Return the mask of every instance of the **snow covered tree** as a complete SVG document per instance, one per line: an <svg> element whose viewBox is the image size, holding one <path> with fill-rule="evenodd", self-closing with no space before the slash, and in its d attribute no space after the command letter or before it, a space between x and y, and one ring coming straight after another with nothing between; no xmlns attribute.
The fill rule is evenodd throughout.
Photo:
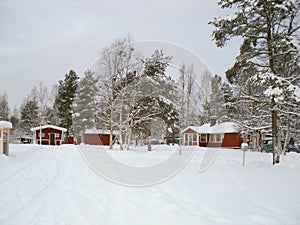
<svg viewBox="0 0 300 225"><path fill-rule="evenodd" d="M94 77L94 73L89 69L85 71L84 75L81 79L78 86L73 104L73 124L75 137L81 135L83 144L85 142L84 138L86 129L90 129L95 128L95 123L96 101L98 89L97 84L98 78Z"/></svg>
<svg viewBox="0 0 300 225"><path fill-rule="evenodd" d="M137 82L142 81L139 85L139 88L142 88L142 95L138 97L137 101L133 106L129 116L129 120L134 133L147 140L149 152L151 149L151 121L155 118L161 118L167 126L167 137L169 132L173 138L173 139L178 132L179 124L179 120L176 106L178 89L176 89L175 82L166 76L165 72L172 58L169 56L164 56L163 51L156 50L151 56L142 61L144 65L144 69L140 77L136 79Z"/></svg>
<svg viewBox="0 0 300 225"><path fill-rule="evenodd" d="M122 125L119 123L124 119L121 112L119 116L119 120L114 120L113 116L115 108L115 101L121 91L126 83L131 70L133 76L134 69L130 68L135 64L131 61L134 60L133 54L134 50L132 43L132 39L129 35L128 37L120 39L115 40L112 44L106 47L102 50L100 54L99 65L99 71L96 72L99 73L99 93L98 106L99 110L97 113L97 121L98 125L109 130L110 132L110 144L109 149L112 149L113 139L113 130L118 129L122 129ZM120 147L122 150L122 144L121 131L119 138L121 142Z"/></svg>
<svg viewBox="0 0 300 225"><path fill-rule="evenodd" d="M8 121L9 119L9 110L8 97L5 91L3 94L0 94L0 120L4 120Z"/></svg>
<svg viewBox="0 0 300 225"><path fill-rule="evenodd" d="M51 89L48 96L49 100L49 108L48 106L45 110L45 121L48 123L57 125L60 124L60 120L58 114L58 106L55 102L58 95L58 86L56 83Z"/></svg>
<svg viewBox="0 0 300 225"><path fill-rule="evenodd" d="M15 107L10 117L10 120L9 120L12 124L13 128L11 129L18 128L19 126L20 117L19 114L19 109L18 111L17 107Z"/></svg>
<svg viewBox="0 0 300 225"><path fill-rule="evenodd" d="M225 106L224 97L223 93L221 89L222 85L222 78L217 75L215 75L211 80L211 93L209 99L209 111L210 115L208 116L215 116L220 120L224 120L226 116L227 115Z"/></svg>
<svg viewBox="0 0 300 225"><path fill-rule="evenodd" d="M180 73L178 85L179 93L180 116L181 122L181 126L184 127L191 124L192 119L191 118L191 113L194 111L192 106L196 106L193 104L192 99L194 92L195 76L193 68L193 65L188 66L187 68L185 64L184 64L180 67L179 71Z"/></svg>
<svg viewBox="0 0 300 225"><path fill-rule="evenodd" d="M20 126L24 135L30 135L31 133L30 129L33 127L37 126L39 124L38 115L39 114L38 109L37 103L33 100L29 99L27 100L25 100L21 107L21 111Z"/></svg>
<svg viewBox="0 0 300 225"><path fill-rule="evenodd" d="M231 117L231 115L235 114L237 113L235 107L232 107L232 102L236 101L235 100L234 91L232 85L226 80L221 83L220 90L222 94L224 103L223 108L224 108L224 112L223 116L225 120L226 120Z"/></svg>
<svg viewBox="0 0 300 225"><path fill-rule="evenodd" d="M255 150L259 149L259 146L262 133L269 132L271 126L270 113L268 109L269 103L261 99L261 94L264 90L264 87L262 85L258 85L253 82L251 78L257 73L255 66L247 66L242 63L241 65L234 65L233 67L226 71L226 76L233 90L229 97L226 101L226 105L228 109L228 116L233 120L239 123L243 126L243 133L247 134L244 138L244 142L249 142L251 149ZM243 70L239 70L242 66Z"/></svg>
<svg viewBox="0 0 300 225"><path fill-rule="evenodd" d="M280 128L278 124L281 112L285 112L286 119L290 119L291 115L300 116L293 106L300 101L299 78L299 39L295 36L299 30L299 1L285 0L273 1L275 0L222 0L218 3L221 8L231 8L236 9L235 13L224 18L216 18L211 22L217 29L213 31L212 36L218 47L224 47L229 40L234 37L240 37L243 41L240 48L240 52L231 71L231 75L230 79L235 79L241 76L245 76L244 81L238 84L240 87L247 84L251 86L256 86L255 91L249 90L251 92L245 93L239 93L241 98L255 109L263 109L268 117L265 121L268 122L272 132L273 144L273 164L280 158L277 154L280 148ZM251 71L250 75L245 73Z"/></svg>
<svg viewBox="0 0 300 225"><path fill-rule="evenodd" d="M58 92L58 93L55 100L54 106L57 110L58 115L59 119L59 125L63 127L68 129L66 133L66 143L71 132L72 133L73 133L72 120L72 109L73 103L78 85L78 82L79 78L75 71L74 70L70 70L68 74L65 75L65 79L59 81Z"/></svg>
<svg viewBox="0 0 300 225"><path fill-rule="evenodd" d="M18 107L14 107L14 108L10 116L10 119L9 120L12 124L12 130L11 132L12 140L16 140L19 136L19 139L21 135L20 124L20 117L19 113L20 114L18 109L16 108Z"/></svg>
<svg viewBox="0 0 300 225"><path fill-rule="evenodd" d="M168 101L164 98L150 96L145 97L140 99L134 106L131 113L130 117L133 122L133 128L134 132L139 134L147 140L148 147L148 151L151 151L151 135L152 137L151 128L151 122L156 118L160 118L166 124L167 132L167 139L173 138L173 142L176 135L179 131L179 121L177 109L175 108L173 103Z"/></svg>
<svg viewBox="0 0 300 225"><path fill-rule="evenodd" d="M34 102L36 102L38 109L38 118L39 124L40 126L45 124L48 122L47 119L48 114L50 106L54 103L51 103L50 95L46 86L45 87L41 81L37 86L34 86L32 90L30 95ZM42 143L41 139L42 137L42 135L40 135L40 143ZM41 132L42 132L41 128L40 131Z"/></svg>

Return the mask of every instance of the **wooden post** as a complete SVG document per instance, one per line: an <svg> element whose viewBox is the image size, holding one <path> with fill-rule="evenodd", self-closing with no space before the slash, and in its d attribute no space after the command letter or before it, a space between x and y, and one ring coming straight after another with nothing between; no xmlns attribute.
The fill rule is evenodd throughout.
<svg viewBox="0 0 300 225"><path fill-rule="evenodd" d="M3 154L3 128L0 128L0 155Z"/></svg>
<svg viewBox="0 0 300 225"><path fill-rule="evenodd" d="M10 135L10 129L6 129L7 133L6 142L6 147L4 153L5 155L9 156L9 145L10 137L9 139Z"/></svg>

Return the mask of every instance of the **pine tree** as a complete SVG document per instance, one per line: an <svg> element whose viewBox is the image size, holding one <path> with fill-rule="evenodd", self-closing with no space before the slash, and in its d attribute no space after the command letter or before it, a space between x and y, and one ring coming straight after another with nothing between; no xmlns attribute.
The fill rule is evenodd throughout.
<svg viewBox="0 0 300 225"><path fill-rule="evenodd" d="M22 130L22 133L26 135L30 135L31 133L30 129L33 127L37 126L39 124L38 121L38 108L37 103L33 100L27 100L21 107L21 111L20 126Z"/></svg>
<svg viewBox="0 0 300 225"><path fill-rule="evenodd" d="M58 92L55 101L54 105L55 104L54 108L58 108L57 109L59 120L59 125L63 127L68 129L67 133L66 134L66 142L67 142L69 135L73 133L72 120L72 109L73 103L78 85L79 76L74 72L76 71L70 70L68 74L65 75L65 79L59 81Z"/></svg>
<svg viewBox="0 0 300 225"><path fill-rule="evenodd" d="M226 83L222 81L221 77L217 75L215 75L215 76L211 78L210 87L211 89L209 97L205 101L202 105L203 107L203 119L207 124L213 116L217 118L218 120L223 121L227 120L227 110L226 106L225 97L226 97L228 101L230 89L226 84Z"/></svg>
<svg viewBox="0 0 300 225"><path fill-rule="evenodd" d="M157 117L162 119L167 126L167 136L171 135L173 140L178 131L179 125L179 120L176 107L178 90L176 87L175 82L166 76L165 72L172 58L169 56L165 56L162 50L160 51L156 50L150 57L143 60L144 70L140 78L137 78L137 82L142 81L139 85L139 88L142 88L142 94L133 106L129 118L133 131L133 132L146 139L148 143L148 150L151 151L151 121Z"/></svg>
<svg viewBox="0 0 300 225"><path fill-rule="evenodd" d="M221 8L233 8L237 10L233 15L222 18L216 18L211 22L216 28L212 35L218 47L224 47L227 42L234 37L241 37L243 42L240 48L240 52L230 73L229 79L242 81L238 86L254 86L255 90L248 89L246 93L243 91L239 93L241 98L237 101L244 101L255 110L260 109L264 110L267 116L266 120L270 125L272 133L274 149L273 154L273 164L278 158L275 153L280 149L280 128L278 124L281 112L285 111L286 118L288 121L292 114L300 116L291 105L295 105L300 101L299 90L299 50L295 34L299 30L298 17L300 3L295 1L287 0L274 1L268 0L239 0L235 1L227 0L221 0L219 4ZM250 117L259 117L260 115L255 114ZM239 79L242 75L244 79Z"/></svg>
<svg viewBox="0 0 300 225"><path fill-rule="evenodd" d="M95 119L96 105L96 101L98 89L97 85L98 79L94 77L94 75L90 69L85 71L84 76L80 81L76 92L75 99L73 105L73 120L74 134L78 136L78 135L82 135L82 142L84 143L85 129L91 129L95 127Z"/></svg>
<svg viewBox="0 0 300 225"><path fill-rule="evenodd" d="M212 89L209 101L210 101L210 108L211 116L216 116L219 120L225 119L227 113L226 112L224 99L223 94L221 89L222 83L221 77L220 77L216 75L212 78L211 83L211 89Z"/></svg>
<svg viewBox="0 0 300 225"><path fill-rule="evenodd" d="M12 130L11 132L12 140L16 140L19 136L20 138L21 133L20 128L20 119L19 110L15 107L10 117L10 120L9 120L12 124Z"/></svg>
<svg viewBox="0 0 300 225"><path fill-rule="evenodd" d="M1 95L0 93L0 120L4 120L8 121L9 119L9 111L8 98L6 92L5 92Z"/></svg>

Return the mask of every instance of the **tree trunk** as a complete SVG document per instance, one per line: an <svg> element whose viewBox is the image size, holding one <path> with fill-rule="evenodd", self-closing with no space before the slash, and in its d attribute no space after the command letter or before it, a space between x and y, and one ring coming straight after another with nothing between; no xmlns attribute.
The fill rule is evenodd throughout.
<svg viewBox="0 0 300 225"><path fill-rule="evenodd" d="M281 155L283 150L282 147L281 143L282 139L282 136L280 131L278 131L277 134L277 142L278 150L278 154ZM279 117L277 120L277 127L281 127L281 122Z"/></svg>
<svg viewBox="0 0 300 225"><path fill-rule="evenodd" d="M113 134L112 125L110 122L110 134L109 147L110 151L113 147Z"/></svg>
<svg viewBox="0 0 300 225"><path fill-rule="evenodd" d="M149 123L148 128L147 136L148 140L148 151L151 151L151 123Z"/></svg>
<svg viewBox="0 0 300 225"><path fill-rule="evenodd" d="M284 141L283 154L286 155L286 147L287 147L290 134L290 124L288 120L287 129L287 130Z"/></svg>
<svg viewBox="0 0 300 225"><path fill-rule="evenodd" d="M121 150L123 150L123 144L122 129L123 126L122 125L123 120L122 122L123 118L123 96L122 94L121 107L120 111L119 126L119 133L120 131L119 136L120 151Z"/></svg>
<svg viewBox="0 0 300 225"><path fill-rule="evenodd" d="M69 129L68 128L66 133L65 140L65 144L68 144L69 133Z"/></svg>
<svg viewBox="0 0 300 225"><path fill-rule="evenodd" d="M277 117L277 112L275 108L276 107L276 103L274 97L274 95L271 100L271 106L272 130L273 159L273 166L275 163L279 163L278 144L278 136ZM272 73L276 75L276 72L274 64L274 53L272 43L273 38L272 27L272 22L271 17L267 17L267 41L268 51L269 69L270 67ZM274 89L275 85L275 82L271 80L270 84Z"/></svg>
<svg viewBox="0 0 300 225"><path fill-rule="evenodd" d="M175 143L175 133L173 128L172 130L172 144L174 147Z"/></svg>
<svg viewBox="0 0 300 225"><path fill-rule="evenodd" d="M273 153L273 165L277 163L279 163L278 145L278 136L277 119L277 114L276 110L273 109L272 112L272 137Z"/></svg>
<svg viewBox="0 0 300 225"><path fill-rule="evenodd" d="M82 138L81 143L85 144L85 129L82 130L82 135L81 140Z"/></svg>
<svg viewBox="0 0 300 225"><path fill-rule="evenodd" d="M126 146L127 144L126 150L130 150L129 149L131 143L132 133L133 120L130 121L129 129L129 133L127 139L127 143ZM135 141L136 143L136 140Z"/></svg>

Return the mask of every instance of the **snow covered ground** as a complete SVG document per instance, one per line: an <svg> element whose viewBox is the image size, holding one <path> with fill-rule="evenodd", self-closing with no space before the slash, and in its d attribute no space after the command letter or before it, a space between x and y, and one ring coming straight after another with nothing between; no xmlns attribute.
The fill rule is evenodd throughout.
<svg viewBox="0 0 300 225"><path fill-rule="evenodd" d="M209 168L203 172L199 172L201 161L210 149L197 148L187 165L177 174L166 181L158 184L144 187L130 187L113 183L102 177L88 165L78 146L66 145L59 147L54 147L31 145L11 145L10 157L0 156L0 225L51 225L55 224L76 225L84 224L93 225L133 225L137 224L164 225L186 224L193 225L227 224L234 225L300 225L300 154L290 153L282 157L279 165L272 166L272 157L269 153L246 152L246 166L242 167L242 150L221 150ZM166 160L172 153L172 148L156 147L153 152L139 151L105 151L114 158L125 163L136 166L149 165Z"/></svg>

